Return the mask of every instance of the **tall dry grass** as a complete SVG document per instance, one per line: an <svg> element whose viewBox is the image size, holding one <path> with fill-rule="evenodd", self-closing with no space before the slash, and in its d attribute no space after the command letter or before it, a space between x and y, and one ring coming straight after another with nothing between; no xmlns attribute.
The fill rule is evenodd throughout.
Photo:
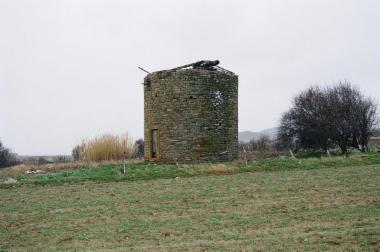
<svg viewBox="0 0 380 252"><path fill-rule="evenodd" d="M132 157L136 150L136 147L133 140L128 134L120 135L105 134L94 138L83 141L83 142L80 148L80 157L81 161L90 162L95 162L108 161L128 159Z"/></svg>

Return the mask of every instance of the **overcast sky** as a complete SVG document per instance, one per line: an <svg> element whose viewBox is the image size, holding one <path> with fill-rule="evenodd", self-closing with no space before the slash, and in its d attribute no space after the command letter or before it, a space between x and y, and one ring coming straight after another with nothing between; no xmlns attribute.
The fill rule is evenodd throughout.
<svg viewBox="0 0 380 252"><path fill-rule="evenodd" d="M220 59L222 67L229 69L239 75L239 131L248 130L257 131L276 126L282 113L288 109L292 99L297 93L313 84L326 85L345 79L352 81L367 95L380 99L380 0L301 0L221 1L191 0L187 1L171 0L160 1L64 0L59 1L47 0L0 0L0 140L16 153L33 155L70 154L74 145L80 143L81 139L105 133L121 134L127 131L136 139L143 136L143 79L145 75L137 66L153 71L171 68L203 59Z"/></svg>

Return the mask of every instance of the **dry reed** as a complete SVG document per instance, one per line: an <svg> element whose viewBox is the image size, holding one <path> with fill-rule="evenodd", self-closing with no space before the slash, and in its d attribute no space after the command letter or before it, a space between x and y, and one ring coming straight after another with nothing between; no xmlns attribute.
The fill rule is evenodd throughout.
<svg viewBox="0 0 380 252"><path fill-rule="evenodd" d="M136 150L136 148L132 139L128 134L120 135L122 136L116 135L106 134L101 136L90 139L83 142L81 147L80 156L81 160L87 162L93 162L108 161L128 159L132 158L132 157Z"/></svg>

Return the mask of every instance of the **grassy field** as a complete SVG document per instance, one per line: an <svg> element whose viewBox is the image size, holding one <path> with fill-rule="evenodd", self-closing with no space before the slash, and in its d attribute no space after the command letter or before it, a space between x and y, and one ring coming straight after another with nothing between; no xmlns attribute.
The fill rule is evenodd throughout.
<svg viewBox="0 0 380 252"><path fill-rule="evenodd" d="M272 250L356 250L376 251L380 250L380 168L378 155L363 155L347 159L269 160L247 165L161 166L138 164L131 166L130 174L119 174L120 166L105 167L30 176L16 175L17 184L0 188L0 250L21 251L76 251L105 251L109 250L122 251L128 250L143 251L214 251L227 250L231 251ZM100 179L102 172L106 179ZM215 176L224 173L231 174Z"/></svg>

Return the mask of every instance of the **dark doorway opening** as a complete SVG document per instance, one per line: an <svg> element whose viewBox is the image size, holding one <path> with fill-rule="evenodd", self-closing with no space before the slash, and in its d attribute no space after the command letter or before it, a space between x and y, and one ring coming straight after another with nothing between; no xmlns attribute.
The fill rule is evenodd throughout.
<svg viewBox="0 0 380 252"><path fill-rule="evenodd" d="M152 129L151 132L152 145L151 146L151 158L155 158L155 160L158 156L158 129Z"/></svg>

